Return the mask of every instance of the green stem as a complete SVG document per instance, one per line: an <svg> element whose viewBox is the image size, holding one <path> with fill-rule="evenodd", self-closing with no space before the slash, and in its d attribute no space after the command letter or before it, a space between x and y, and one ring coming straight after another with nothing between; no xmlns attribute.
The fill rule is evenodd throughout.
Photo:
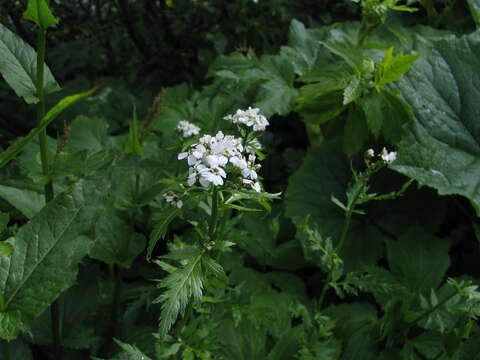
<svg viewBox="0 0 480 360"><path fill-rule="evenodd" d="M10 346L10 342L6 340L4 340L3 343L3 356L5 360L10 360L11 358Z"/></svg>
<svg viewBox="0 0 480 360"><path fill-rule="evenodd" d="M453 293L441 301L436 305L430 309L421 314L413 320L409 321L408 324L411 325L418 323L418 322L427 317L434 312L444 305L455 296L458 294L455 290Z"/></svg>
<svg viewBox="0 0 480 360"><path fill-rule="evenodd" d="M37 69L36 84L37 96L39 100L37 107L37 122L40 123L45 115L44 82L44 67L46 47L46 30L39 27L37 37L37 62L36 71ZM54 353L55 359L60 360L61 356L60 311L59 301L57 300L51 305L52 332L54 344ZM48 176L48 154L46 129L44 129L39 136L41 161L43 173ZM47 181L49 182L44 186L45 202L48 203L53 199L54 195L53 185L51 181Z"/></svg>
<svg viewBox="0 0 480 360"><path fill-rule="evenodd" d="M213 242L215 241L216 229L218 213L218 190L216 186L213 186L212 196L211 215L209 227L209 236L211 241Z"/></svg>

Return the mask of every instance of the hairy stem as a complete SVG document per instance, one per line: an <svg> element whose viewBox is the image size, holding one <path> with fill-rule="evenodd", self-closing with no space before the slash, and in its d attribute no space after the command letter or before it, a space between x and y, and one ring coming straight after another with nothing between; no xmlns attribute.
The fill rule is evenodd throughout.
<svg viewBox="0 0 480 360"><path fill-rule="evenodd" d="M212 197L211 214L209 228L209 236L211 241L213 242L215 241L216 229L218 214L218 190L216 186L213 186Z"/></svg>
<svg viewBox="0 0 480 360"><path fill-rule="evenodd" d="M340 252L347 236L351 221L352 214L355 206L353 203L352 208L347 209L346 216L339 243L338 244L335 250L336 253ZM323 286L321 294L319 300L319 309L321 309L323 305L324 298L329 287L329 285L332 279L332 272L329 272L327 279Z"/></svg>
<svg viewBox="0 0 480 360"><path fill-rule="evenodd" d="M39 124L45 115L44 82L44 66L46 46L46 30L39 27L37 37L37 67L36 88L39 101L37 105L37 121ZM51 306L52 333L54 345L54 355L55 359L60 360L61 358L60 310L59 301L57 300ZM44 175L48 175L49 170L48 159L47 136L45 128L39 135L41 162ZM47 203L51 201L54 196L53 185L51 181L50 181L44 186L45 202Z"/></svg>

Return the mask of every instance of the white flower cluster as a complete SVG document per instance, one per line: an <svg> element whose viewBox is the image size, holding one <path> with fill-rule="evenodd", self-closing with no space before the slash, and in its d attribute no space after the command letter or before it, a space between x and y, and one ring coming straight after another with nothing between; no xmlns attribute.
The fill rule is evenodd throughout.
<svg viewBox="0 0 480 360"><path fill-rule="evenodd" d="M389 164L396 160L396 157L397 153L395 152L388 152L385 147L382 149L381 156L382 160Z"/></svg>
<svg viewBox="0 0 480 360"><path fill-rule="evenodd" d="M265 116L261 115L258 108L252 108L250 107L246 110L240 110L239 108L235 114L224 117L225 120L230 121L235 124L243 124L249 127L252 127L254 131L265 131L266 127L269 123Z"/></svg>
<svg viewBox="0 0 480 360"><path fill-rule="evenodd" d="M167 203L168 203L175 207L180 208L183 206L183 203L181 199L172 191L169 191L165 193L164 192L163 197Z"/></svg>
<svg viewBox="0 0 480 360"><path fill-rule="evenodd" d="M175 129L177 131L185 138L195 135L199 134L200 130L200 128L192 123L189 122L185 120L180 120Z"/></svg>
<svg viewBox="0 0 480 360"><path fill-rule="evenodd" d="M384 147L379 155L384 162L388 164L389 164L395 161L396 159L397 153L392 151L393 152L388 152L386 148ZM366 152L367 159L368 158L373 158L375 154L374 150L372 149L368 149Z"/></svg>
<svg viewBox="0 0 480 360"><path fill-rule="evenodd" d="M192 186L198 182L204 187L208 187L210 183L219 186L223 185L227 176L227 172L238 173L241 177L241 182L256 191L260 193L260 185L257 180L258 177L257 172L261 165L255 163L256 157L250 148L246 149L242 144L242 140L230 135L224 135L220 130L215 136L207 135L202 136L197 144L193 144L187 152L183 152L178 155L178 160L187 159L189 167L188 185Z"/></svg>

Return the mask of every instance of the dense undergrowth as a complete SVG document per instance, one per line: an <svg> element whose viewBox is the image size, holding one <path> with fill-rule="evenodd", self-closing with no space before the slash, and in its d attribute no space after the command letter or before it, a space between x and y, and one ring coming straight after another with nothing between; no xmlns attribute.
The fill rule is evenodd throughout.
<svg viewBox="0 0 480 360"><path fill-rule="evenodd" d="M480 33L474 29L480 21L480 4L476 1L415 1L375 0L309 2L267 1L167 1L69 2L34 0L4 4L0 32L0 71L3 75L1 112L0 195L0 317L1 359L203 359L232 360L477 359L480 349L478 317L480 313L479 270L480 157L479 86Z"/></svg>

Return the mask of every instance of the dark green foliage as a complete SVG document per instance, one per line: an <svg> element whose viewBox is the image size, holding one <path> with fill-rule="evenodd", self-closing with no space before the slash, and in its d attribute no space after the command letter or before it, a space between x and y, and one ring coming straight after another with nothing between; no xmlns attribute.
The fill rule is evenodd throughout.
<svg viewBox="0 0 480 360"><path fill-rule="evenodd" d="M478 358L480 302L479 281L479 129L478 93L479 19L477 2L368 0L358 1L316 1L252 0L80 1L34 0L1 4L0 71L6 81L1 85L0 126L0 325L1 359L56 359L309 360L469 360ZM262 166L258 173L260 192L242 182L248 177L238 169L224 178L222 186L187 185L191 158L178 160L179 153L190 151L202 135L220 132L241 138L245 147L248 142ZM35 115L23 104L38 102L36 59L33 30L49 34L43 90L48 96L40 123L28 120ZM270 121L266 132L254 132L223 117L253 106ZM185 138L176 126L184 119L202 128L199 135ZM54 200L44 194L53 183ZM57 333L61 343L61 356L56 355ZM46 143L36 137L48 128ZM257 138L263 147L250 143Z"/></svg>

